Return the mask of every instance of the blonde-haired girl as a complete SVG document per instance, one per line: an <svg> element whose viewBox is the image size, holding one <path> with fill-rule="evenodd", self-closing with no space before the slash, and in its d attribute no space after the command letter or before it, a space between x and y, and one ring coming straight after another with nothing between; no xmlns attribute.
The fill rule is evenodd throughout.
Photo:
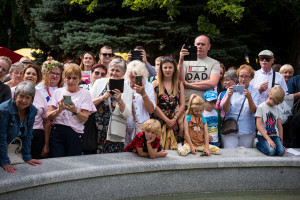
<svg viewBox="0 0 300 200"><path fill-rule="evenodd" d="M206 119L202 114L204 110L205 103L203 99L195 94L192 94L189 99L188 108L186 112L186 116L184 122L184 145L178 144L178 154L184 156L191 152L195 155L195 151L203 151L206 155L210 156L210 153L216 154L220 154L220 148L213 145L209 145L209 137Z"/></svg>

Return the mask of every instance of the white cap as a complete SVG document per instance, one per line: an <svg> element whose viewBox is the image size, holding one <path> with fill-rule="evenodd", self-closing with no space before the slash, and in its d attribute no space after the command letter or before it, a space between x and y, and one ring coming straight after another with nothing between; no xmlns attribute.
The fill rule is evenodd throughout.
<svg viewBox="0 0 300 200"><path fill-rule="evenodd" d="M258 55L259 56L267 56L274 57L273 51L272 53L270 50L265 50L261 51Z"/></svg>

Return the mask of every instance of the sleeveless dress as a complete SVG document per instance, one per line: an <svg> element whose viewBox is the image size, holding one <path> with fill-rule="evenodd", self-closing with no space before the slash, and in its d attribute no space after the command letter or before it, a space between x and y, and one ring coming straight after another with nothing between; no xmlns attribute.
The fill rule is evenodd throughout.
<svg viewBox="0 0 300 200"><path fill-rule="evenodd" d="M164 87L164 94L159 95L159 88L157 85L154 89L157 95L157 105L168 118L170 119L174 118L175 114L176 107L179 105L180 97L180 91L179 89L176 95L170 94L168 92ZM179 140L178 134L179 132L179 127L177 121L175 125L175 126L172 127L174 134L175 137L178 143ZM151 116L151 118L157 119L161 123L162 127L165 123L166 124L163 120L158 117L153 113Z"/></svg>

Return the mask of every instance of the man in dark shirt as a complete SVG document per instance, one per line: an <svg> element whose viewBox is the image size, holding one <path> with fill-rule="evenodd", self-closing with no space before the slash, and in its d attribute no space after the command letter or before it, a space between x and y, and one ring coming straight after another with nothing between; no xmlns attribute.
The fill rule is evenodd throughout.
<svg viewBox="0 0 300 200"><path fill-rule="evenodd" d="M11 66L12 62L8 57L4 56L0 56L0 104L5 101L12 98L11 96L11 92L10 87L3 83L2 81L6 76L9 72L9 70Z"/></svg>

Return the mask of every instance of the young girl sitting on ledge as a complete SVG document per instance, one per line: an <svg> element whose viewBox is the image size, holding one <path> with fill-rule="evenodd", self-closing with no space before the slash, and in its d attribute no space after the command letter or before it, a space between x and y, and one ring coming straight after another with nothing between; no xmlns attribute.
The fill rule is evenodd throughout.
<svg viewBox="0 0 300 200"><path fill-rule="evenodd" d="M142 128L142 132L138 133L132 141L131 143L126 146L125 151L126 152L137 152L139 156L144 157L149 157L153 159L153 158L158 157L165 157L167 154L167 152L161 148L160 144L161 126L160 122L154 119L149 119L151 120L148 120L144 123Z"/></svg>
<svg viewBox="0 0 300 200"><path fill-rule="evenodd" d="M195 94L192 94L189 99L188 108L186 112L186 116L184 122L184 134L185 132L184 139L185 137L184 145L178 144L178 153L182 156L186 155L191 152L195 155L195 151L200 151L204 152L199 156L204 155L210 156L210 153L216 154L220 154L220 148L216 146L209 144L209 136L206 119L202 114L204 110L205 103L203 99Z"/></svg>

